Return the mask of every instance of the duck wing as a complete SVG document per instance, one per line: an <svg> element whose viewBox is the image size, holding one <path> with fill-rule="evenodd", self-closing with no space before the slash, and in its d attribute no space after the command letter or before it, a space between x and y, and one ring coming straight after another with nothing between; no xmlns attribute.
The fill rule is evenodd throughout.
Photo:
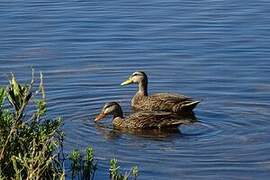
<svg viewBox="0 0 270 180"><path fill-rule="evenodd" d="M150 96L151 97L158 100L163 101L167 101L173 103L177 103L185 101L192 101L192 99L191 98L180 94L172 93L157 93Z"/></svg>
<svg viewBox="0 0 270 180"><path fill-rule="evenodd" d="M199 101L195 101L191 98L180 94L166 93L158 93L153 95L148 99L152 102L149 104L151 104L153 109L157 109L161 110L177 112L192 111L196 106L196 105L200 103Z"/></svg>
<svg viewBox="0 0 270 180"><path fill-rule="evenodd" d="M125 119L126 127L129 128L141 128L145 129L150 128L157 128L172 127L176 127L182 124L189 124L193 121L190 119L184 118L168 112L139 112L131 115Z"/></svg>

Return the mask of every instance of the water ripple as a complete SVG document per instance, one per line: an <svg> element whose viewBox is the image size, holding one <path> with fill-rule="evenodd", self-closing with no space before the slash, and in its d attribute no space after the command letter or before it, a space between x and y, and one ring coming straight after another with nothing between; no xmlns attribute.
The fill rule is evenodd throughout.
<svg viewBox="0 0 270 180"><path fill-rule="evenodd" d="M64 130L66 134L65 147L66 153L74 148L82 149L91 144L94 148L101 172L96 177L104 180L108 175L104 173L108 166L108 160L113 157L119 158L122 168L127 169L136 163L140 168L140 179L196 179L268 179L270 174L269 139L270 133L269 129L270 79L269 62L270 28L269 1L217 1L180 1L172 0L138 1L134 0L98 1L21 1L17 0L7 3L1 2L0 10L1 20L0 37L1 41L0 56L0 83L5 86L10 72L16 73L20 82L30 81L31 67L44 72L50 118L61 115L64 120ZM198 122L188 126L180 126L179 132L152 134L126 133L113 130L109 118L101 124L105 127L98 127L92 120L106 101L118 101L126 113L130 112L129 103L137 88L133 85L120 88L120 83L136 70L146 71L149 76L149 93L162 92L178 92L202 101L195 110Z"/></svg>

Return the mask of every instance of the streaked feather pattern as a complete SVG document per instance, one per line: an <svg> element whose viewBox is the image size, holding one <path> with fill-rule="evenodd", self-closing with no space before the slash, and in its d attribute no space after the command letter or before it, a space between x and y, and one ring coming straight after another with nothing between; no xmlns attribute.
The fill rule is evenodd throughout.
<svg viewBox="0 0 270 180"><path fill-rule="evenodd" d="M182 95L163 93L154 94L150 96L145 96L140 93L138 93L133 97L131 106L138 110L155 111L165 111L179 113L184 112L188 112L193 110L199 102L200 101L194 101L190 98Z"/></svg>
<svg viewBox="0 0 270 180"><path fill-rule="evenodd" d="M195 118L191 119L192 118L185 118L185 117L170 113L171 112L136 112L125 118L120 118L118 117L113 120L113 125L117 128L138 129L136 128L145 129L166 128L175 128L182 124L188 124L193 123L191 122L195 120Z"/></svg>
<svg viewBox="0 0 270 180"><path fill-rule="evenodd" d="M114 102L110 102L105 104L100 113L100 114L96 117L95 122L99 121L108 115L113 115L113 117L112 124L113 124L115 128L122 129L156 129L175 128L182 124L189 124L195 121L196 121L195 115L191 114L187 116L181 116L174 113L168 112L136 112L126 117L123 116L122 108L121 107L118 103Z"/></svg>

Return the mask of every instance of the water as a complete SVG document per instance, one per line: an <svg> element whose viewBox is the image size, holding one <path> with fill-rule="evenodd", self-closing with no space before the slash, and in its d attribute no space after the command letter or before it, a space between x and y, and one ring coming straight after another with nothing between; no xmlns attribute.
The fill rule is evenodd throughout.
<svg viewBox="0 0 270 180"><path fill-rule="evenodd" d="M100 168L97 174L98 179L108 178L107 170L109 158L115 157L119 160L122 168L126 170L133 165L139 165L141 179L268 179L270 174L270 131L269 127L270 103L270 2L261 0L250 1L226 0L178 1L174 0L126 1L122 0L108 1L24 1L20 0L8 1L1 0L0 5L0 63L0 84L7 84L7 73L14 72L21 81L30 80L31 67L44 72L47 95L49 103L49 116L54 117L61 115L64 119L64 130L66 134L65 151L67 152L74 148L83 149L89 145L94 147ZM125 133L120 134L107 129L97 127L92 120L104 103L114 100L120 102L126 112L130 111L129 102L135 92L136 86L120 87L120 83L136 70L144 70L149 74L150 92L178 92L204 101L195 110L199 122L189 126L180 127L182 134L172 134L166 137L149 138ZM102 123L108 125L110 119Z"/></svg>

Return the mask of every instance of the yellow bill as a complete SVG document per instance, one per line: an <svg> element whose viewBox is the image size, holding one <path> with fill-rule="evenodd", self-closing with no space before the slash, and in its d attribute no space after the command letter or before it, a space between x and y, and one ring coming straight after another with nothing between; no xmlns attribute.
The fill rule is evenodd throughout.
<svg viewBox="0 0 270 180"><path fill-rule="evenodd" d="M127 85L133 83L132 79L130 77L129 79L121 83L121 86Z"/></svg>

